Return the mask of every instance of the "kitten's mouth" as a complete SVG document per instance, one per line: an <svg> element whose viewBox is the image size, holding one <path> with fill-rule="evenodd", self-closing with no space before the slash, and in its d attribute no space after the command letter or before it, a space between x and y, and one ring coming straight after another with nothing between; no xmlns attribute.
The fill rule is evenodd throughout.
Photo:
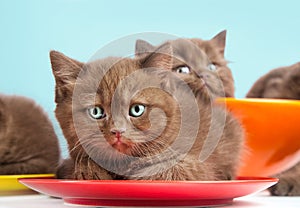
<svg viewBox="0 0 300 208"><path fill-rule="evenodd" d="M200 79L202 82L199 89L201 91L205 90L203 89L210 87L206 84L205 80L203 80L202 78Z"/></svg>
<svg viewBox="0 0 300 208"><path fill-rule="evenodd" d="M208 95L211 93L214 93L214 90L207 82L206 83L204 79L201 79L202 82L200 87L199 90L199 91L204 93Z"/></svg>
<svg viewBox="0 0 300 208"><path fill-rule="evenodd" d="M125 154L129 154L131 145L130 143L125 140L127 139L116 137L113 139L113 143L112 141L111 146L117 150L118 151Z"/></svg>
<svg viewBox="0 0 300 208"><path fill-rule="evenodd" d="M116 143L112 145L113 147L114 148L118 151L122 153L127 153L128 151L129 146L127 144L123 143Z"/></svg>

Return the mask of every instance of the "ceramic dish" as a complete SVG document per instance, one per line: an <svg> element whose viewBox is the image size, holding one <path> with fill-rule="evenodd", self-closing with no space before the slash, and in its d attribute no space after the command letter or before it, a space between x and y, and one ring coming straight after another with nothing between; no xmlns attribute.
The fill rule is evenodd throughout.
<svg viewBox="0 0 300 208"><path fill-rule="evenodd" d="M120 180L68 180L46 179L19 179L20 182L38 192L55 197L63 198L65 203L81 205L96 206L139 206L143 207L148 206L206 206L230 204L236 198L261 191L276 183L278 179L270 178L262 178L254 177L250 178L242 177L236 180L226 181L146 181Z"/></svg>
<svg viewBox="0 0 300 208"><path fill-rule="evenodd" d="M54 174L26 174L24 175L0 175L0 195L22 194L24 194L27 192L33 192L29 188L20 183L19 183L18 179L23 178L45 178L49 179L50 178L54 178Z"/></svg>
<svg viewBox="0 0 300 208"><path fill-rule="evenodd" d="M243 155L243 164L240 169L238 175L243 176L272 176L289 168L300 161L300 126L299 122L300 114L300 101L294 100L266 99L242 99L226 98L217 100L218 103L225 103L226 108L234 114L241 122L245 129L246 143L246 150Z"/></svg>

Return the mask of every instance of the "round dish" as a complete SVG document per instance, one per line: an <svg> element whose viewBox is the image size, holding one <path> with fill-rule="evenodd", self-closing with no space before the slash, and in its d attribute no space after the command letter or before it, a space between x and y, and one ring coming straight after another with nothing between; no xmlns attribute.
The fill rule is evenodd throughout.
<svg viewBox="0 0 300 208"><path fill-rule="evenodd" d="M270 176L281 172L289 168L300 161L300 135L299 131L300 105L300 101L295 100L267 99L258 98L256 99L247 99L219 98L216 103L222 104L240 120L245 129L246 145L246 149L243 155L243 163L238 174L240 176Z"/></svg>
<svg viewBox="0 0 300 208"><path fill-rule="evenodd" d="M0 175L0 195L5 195L18 194L23 194L27 192L32 192L29 188L20 183L19 183L18 179L25 178L54 178L54 174L25 174L23 175Z"/></svg>
<svg viewBox="0 0 300 208"><path fill-rule="evenodd" d="M20 182L38 192L55 197L63 198L65 203L72 204L94 206L138 206L140 207L151 206L212 206L230 204L236 198L261 191L275 184L278 180L273 178L245 177L241 177L236 180L220 181L145 181L123 180L67 180L45 179L20 179Z"/></svg>

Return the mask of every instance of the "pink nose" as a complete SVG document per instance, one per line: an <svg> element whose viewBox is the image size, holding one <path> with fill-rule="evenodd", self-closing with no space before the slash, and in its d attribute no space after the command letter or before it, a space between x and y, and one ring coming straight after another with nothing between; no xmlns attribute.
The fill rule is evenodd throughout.
<svg viewBox="0 0 300 208"><path fill-rule="evenodd" d="M111 133L115 134L118 139L121 137L122 133L123 133L127 130L125 128L121 128L117 129L118 128L113 128L112 130L111 128Z"/></svg>

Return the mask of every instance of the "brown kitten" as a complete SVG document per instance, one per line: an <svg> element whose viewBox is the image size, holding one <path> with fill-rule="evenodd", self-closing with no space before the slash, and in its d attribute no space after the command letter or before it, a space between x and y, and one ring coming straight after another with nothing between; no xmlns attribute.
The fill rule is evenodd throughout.
<svg viewBox="0 0 300 208"><path fill-rule="evenodd" d="M56 170L60 156L58 141L51 123L47 116L40 107L36 105L33 101L27 98L18 96L9 96L0 94L0 174L31 174L54 173Z"/></svg>
<svg viewBox="0 0 300 208"><path fill-rule="evenodd" d="M270 98L293 99L300 99L300 62L287 67L282 67L272 70L257 80L251 88L245 97L252 98Z"/></svg>
<svg viewBox="0 0 300 208"><path fill-rule="evenodd" d="M145 57L133 59L125 58L108 58L84 64L69 58L58 52L52 51L50 55L53 72L56 80L56 115L68 143L71 158L64 163L58 172L58 177L78 179L138 179L161 180L226 180L235 178L239 163L239 157L243 142L243 134L242 129L237 121L221 107L213 105L202 97L202 90L192 92L186 83L190 84L201 81L192 77L183 81L172 73L170 71L172 67L172 49L170 45L166 44ZM220 139L215 143L216 147L201 161L201 150L205 145L207 136L214 138L207 143ZM156 68L161 68L169 70L161 70Z"/></svg>
<svg viewBox="0 0 300 208"><path fill-rule="evenodd" d="M227 67L227 62L224 57L225 44L226 40L226 30L224 30L210 40L192 39L179 39L168 41L162 44L170 43L172 46L175 58L173 60L172 71L176 73L184 79L184 80L189 78L189 76L194 76L199 78L208 86L209 94L218 97L234 97L234 82L231 70ZM156 47L143 40L137 40L135 48L136 55L139 56L155 51ZM216 86L218 87L211 87Z"/></svg>
<svg viewBox="0 0 300 208"><path fill-rule="evenodd" d="M250 90L247 94L247 98L272 98L291 99L300 100L300 62L290 66L274 69L269 72L256 81ZM279 183L269 189L272 195L285 196L300 196L300 162L290 169L280 174L276 175L280 179Z"/></svg>

